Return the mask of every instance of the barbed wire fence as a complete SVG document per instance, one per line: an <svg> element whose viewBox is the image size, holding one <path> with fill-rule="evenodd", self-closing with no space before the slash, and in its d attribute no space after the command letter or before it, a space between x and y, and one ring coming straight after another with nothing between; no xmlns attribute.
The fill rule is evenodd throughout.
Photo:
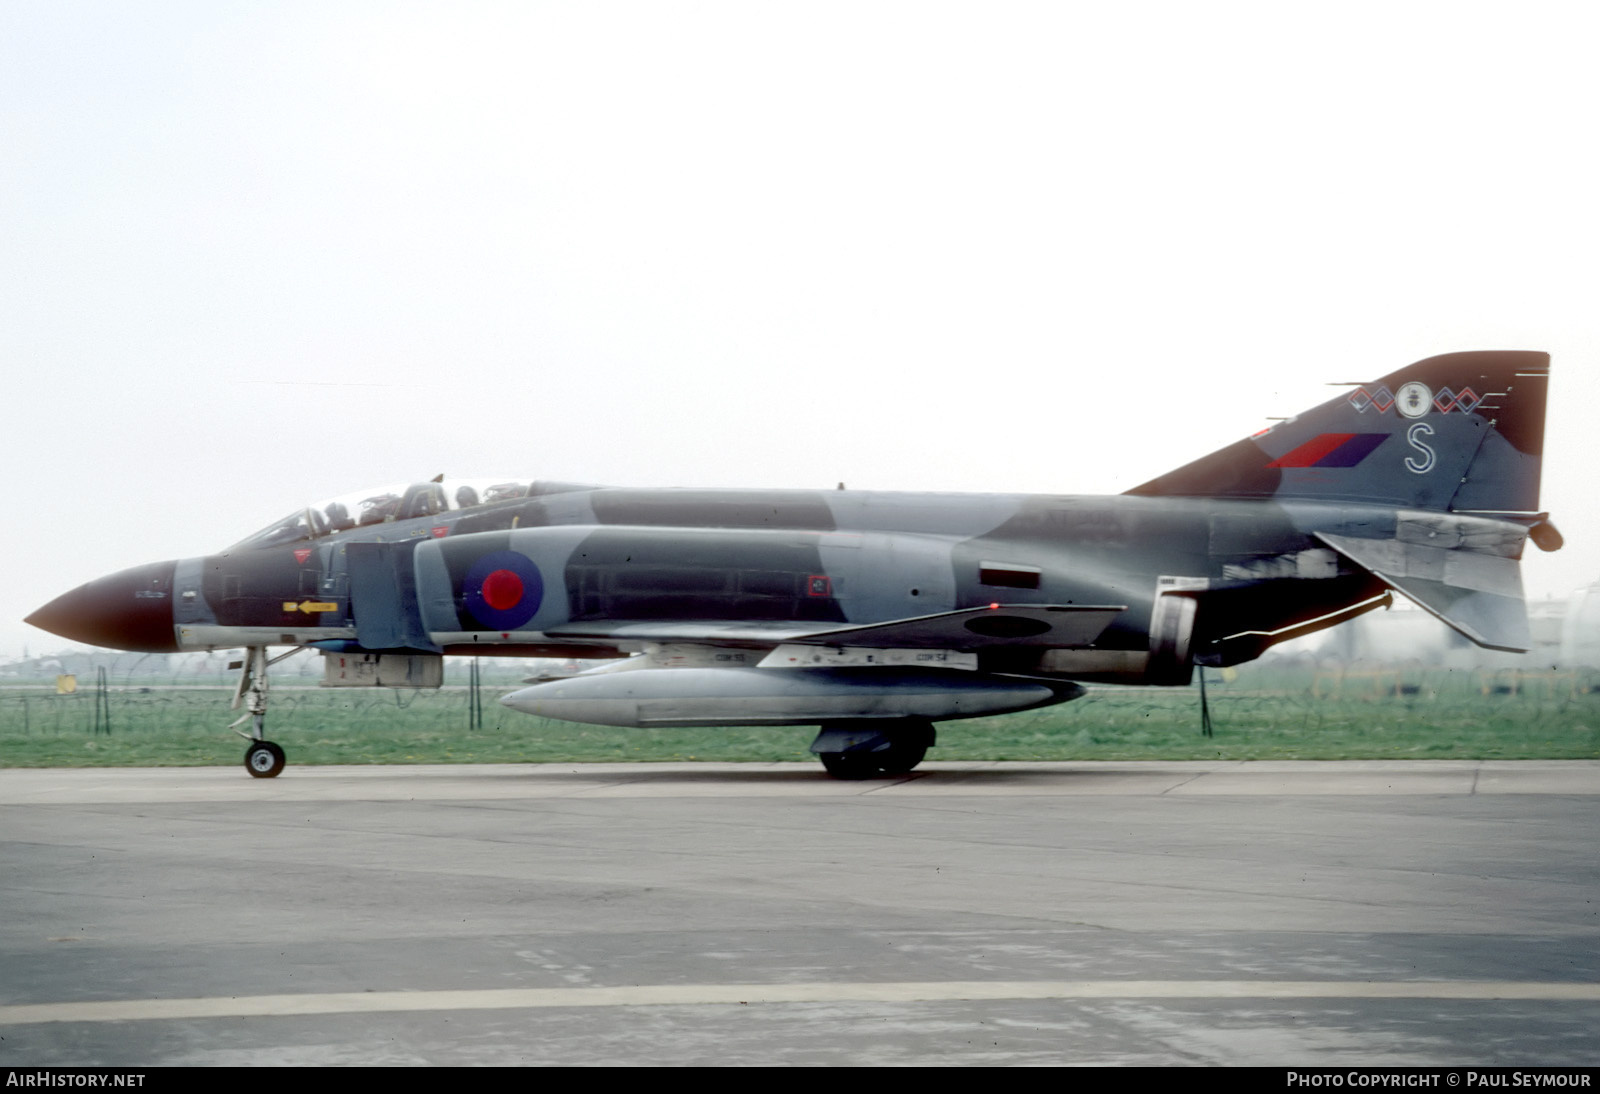
<svg viewBox="0 0 1600 1094"><path fill-rule="evenodd" d="M1357 718L1394 721L1440 717L1514 719L1534 728L1542 718L1581 715L1585 724L1600 726L1600 671L1464 670L1356 666L1334 670L1260 671L1225 682L1214 672L1208 676L1210 712L1219 738L1268 724L1309 733ZM190 673L169 683L144 683L130 673L111 672L72 693L58 694L53 683L0 686L0 736L129 735L155 731L203 734L220 734L235 717L232 684ZM267 726L322 733L407 731L451 733L502 730L508 718L520 729L527 721L478 693L486 690L492 698L515 688L515 682L481 680L476 689L469 683L424 690L319 688L308 684L274 684ZM1098 741L1140 726L1168 726L1199 737L1202 725L1198 689L1102 686L1071 704L995 718L1022 732L1084 734Z"/></svg>
<svg viewBox="0 0 1600 1094"><path fill-rule="evenodd" d="M207 732L219 731L237 716L232 710L233 688L217 686L93 686L58 695L51 686L0 688L0 731L28 736L84 733L90 735L127 734L150 730ZM471 697L467 688L448 687L433 691L274 688L270 694L268 724L318 730L391 723L402 716L414 729L470 729ZM498 703L478 707L479 726L499 727Z"/></svg>

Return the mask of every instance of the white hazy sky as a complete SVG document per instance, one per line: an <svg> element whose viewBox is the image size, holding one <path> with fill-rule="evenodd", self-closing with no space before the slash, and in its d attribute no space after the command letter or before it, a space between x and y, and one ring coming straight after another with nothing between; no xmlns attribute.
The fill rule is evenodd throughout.
<svg viewBox="0 0 1600 1094"><path fill-rule="evenodd" d="M1430 354L1466 349L1544 349L1555 355L1544 498L1570 546L1524 564L1530 595L1562 594L1600 578L1600 519L1592 502L1600 433L1600 179L1596 8L1580 4L1384 3L621 3L226 3L0 0L0 451L12 483L0 599L0 657L64 646L19 619L79 582L138 563L214 551L300 504L370 484L450 473L632 484L1117 492L1328 397L1327 381L1366 380Z"/></svg>

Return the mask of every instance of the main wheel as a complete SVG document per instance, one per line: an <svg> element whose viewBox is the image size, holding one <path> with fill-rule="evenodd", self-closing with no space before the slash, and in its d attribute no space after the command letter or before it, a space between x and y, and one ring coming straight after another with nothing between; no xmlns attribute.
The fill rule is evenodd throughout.
<svg viewBox="0 0 1600 1094"><path fill-rule="evenodd" d="M886 749L870 755L876 760L880 770L884 775L893 776L901 775L911 772L925 757L928 746L924 743L897 742Z"/></svg>
<svg viewBox="0 0 1600 1094"><path fill-rule="evenodd" d="M862 779L878 777L892 777L907 774L924 759L928 745L920 743L896 742L887 748L871 751L829 752L818 755L827 772L834 777L844 779Z"/></svg>
<svg viewBox="0 0 1600 1094"><path fill-rule="evenodd" d="M936 739L933 723L926 718L907 718L872 720L861 719L824 723L811 747L829 774L840 779L860 779L903 776L919 765Z"/></svg>
<svg viewBox="0 0 1600 1094"><path fill-rule="evenodd" d="M271 778L276 776L284 769L286 758L283 748L270 741L255 741L249 747L245 755L245 766L250 775L257 778Z"/></svg>
<svg viewBox="0 0 1600 1094"><path fill-rule="evenodd" d="M875 777L881 773L875 754L862 752L826 752L818 754L827 773L835 778L855 780Z"/></svg>

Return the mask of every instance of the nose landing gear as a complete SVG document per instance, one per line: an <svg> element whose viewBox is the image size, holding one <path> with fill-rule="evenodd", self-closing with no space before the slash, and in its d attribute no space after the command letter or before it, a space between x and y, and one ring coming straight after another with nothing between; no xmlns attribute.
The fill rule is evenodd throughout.
<svg viewBox="0 0 1600 1094"><path fill-rule="evenodd" d="M244 661L240 663L241 674L232 705L233 710L245 705L246 711L228 727L251 742L245 754L244 765L250 776L258 778L272 778L281 773L286 763L286 754L280 746L264 738L264 724L267 707L268 667L297 653L304 647L296 647L274 658L268 658L266 647L248 647ZM249 734L237 728L248 719L252 722L252 730Z"/></svg>
<svg viewBox="0 0 1600 1094"><path fill-rule="evenodd" d="M262 740L253 742L246 751L244 764L252 777L271 778L280 773L285 765L286 757L283 749L274 742Z"/></svg>

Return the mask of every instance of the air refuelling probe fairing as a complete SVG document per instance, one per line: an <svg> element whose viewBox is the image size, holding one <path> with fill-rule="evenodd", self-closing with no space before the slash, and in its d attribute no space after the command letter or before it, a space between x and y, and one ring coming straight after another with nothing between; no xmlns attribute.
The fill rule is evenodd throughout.
<svg viewBox="0 0 1600 1094"><path fill-rule="evenodd" d="M833 775L861 777L910 771L934 741L933 723L1057 704L1082 695L1082 682L1187 685L1195 666L1227 666L1254 659L1275 643L1319 630L1386 604L1396 590L1480 646L1516 652L1530 648L1519 566L1525 539L1555 550L1561 538L1538 505L1549 356L1535 352L1470 352L1434 357L1350 390L1307 412L1117 496L908 494L847 491L637 490L544 482L420 483L303 508L222 553L140 566L87 584L41 607L28 621L70 639L129 651L246 649L238 700L254 719L246 766L255 776L277 775L284 753L263 737L269 646L323 650L327 685L438 686L445 654L626 659L514 692L501 701L529 714L611 726L820 725L813 748Z"/></svg>

